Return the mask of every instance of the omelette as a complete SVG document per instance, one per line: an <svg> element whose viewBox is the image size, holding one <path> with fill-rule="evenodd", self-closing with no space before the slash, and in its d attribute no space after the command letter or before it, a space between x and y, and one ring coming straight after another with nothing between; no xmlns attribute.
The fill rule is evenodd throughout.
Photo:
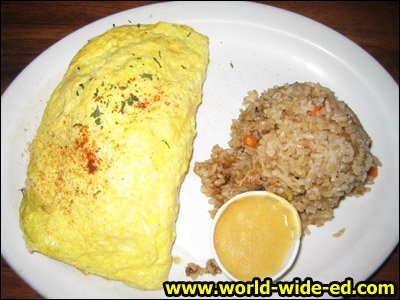
<svg viewBox="0 0 400 300"><path fill-rule="evenodd" d="M133 287L143 289L159 289L167 279L171 264L171 249L176 236L175 225L179 208L179 189L189 165L195 133L195 116L202 97L202 88L208 64L208 38L187 26L160 22L156 24L126 25L112 28L103 34L92 39L75 55L62 79L49 99L40 125L30 148L30 158L20 211L20 225L29 251L41 253L74 266L83 272L102 276L109 279L122 281Z"/></svg>

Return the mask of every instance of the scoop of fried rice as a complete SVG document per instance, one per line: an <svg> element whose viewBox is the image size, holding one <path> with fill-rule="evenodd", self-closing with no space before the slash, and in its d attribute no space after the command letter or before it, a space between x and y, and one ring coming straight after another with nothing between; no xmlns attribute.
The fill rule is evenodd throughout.
<svg viewBox="0 0 400 300"><path fill-rule="evenodd" d="M213 147L210 159L203 162L196 162L194 170L202 179L202 192L211 198L209 202L215 206L211 213L212 218L221 206L237 194L252 190L265 190L278 194L292 203L298 211L302 220L303 232L308 233L308 224L320 226L326 221L333 218L333 209L338 206L340 200L347 195L360 195L370 190L366 185L373 183L373 177L368 175L369 170L380 165L379 160L370 153L371 140L356 115L345 102L338 100L331 90L318 84L308 82L304 83L297 83L272 88L258 96L257 91L250 91L244 99L244 106L238 119L232 122L230 148L224 149L217 145ZM250 137L256 144L246 143L245 137Z"/></svg>

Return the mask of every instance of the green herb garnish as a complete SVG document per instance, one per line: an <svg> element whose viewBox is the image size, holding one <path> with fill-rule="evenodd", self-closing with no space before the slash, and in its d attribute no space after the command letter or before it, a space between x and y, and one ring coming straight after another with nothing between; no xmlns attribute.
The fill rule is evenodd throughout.
<svg viewBox="0 0 400 300"><path fill-rule="evenodd" d="M159 61L154 57L153 58L159 66L161 69L162 67Z"/></svg>
<svg viewBox="0 0 400 300"><path fill-rule="evenodd" d="M126 104L124 101L121 101L121 108L119 112L122 114L123 114L124 108Z"/></svg>
<svg viewBox="0 0 400 300"><path fill-rule="evenodd" d="M152 74L151 74L144 73L139 76L144 79L146 78L150 78L148 79L152 80Z"/></svg>
<svg viewBox="0 0 400 300"><path fill-rule="evenodd" d="M132 106L134 101L138 101L138 98L134 95L129 95L131 96L127 99L129 107L130 106Z"/></svg>
<svg viewBox="0 0 400 300"><path fill-rule="evenodd" d="M168 142L164 140L160 140L163 142L167 145L170 150L170 147L168 143L166 143Z"/></svg>
<svg viewBox="0 0 400 300"><path fill-rule="evenodd" d="M90 116L94 118L95 118L99 117L101 113L98 106L96 106L95 112L94 110Z"/></svg>

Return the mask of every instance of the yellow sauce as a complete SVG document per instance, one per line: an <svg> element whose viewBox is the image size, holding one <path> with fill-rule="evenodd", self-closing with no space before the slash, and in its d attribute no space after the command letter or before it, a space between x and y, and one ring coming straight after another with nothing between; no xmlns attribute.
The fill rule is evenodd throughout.
<svg viewBox="0 0 400 300"><path fill-rule="evenodd" d="M258 196L248 196L236 201L229 205L221 215L216 225L214 235L214 245L219 259L227 271L236 278L240 280L250 280L255 277L265 278L277 272L281 266L290 247L294 239L300 238L300 226L297 212L293 212L289 204L270 197L256 195Z"/></svg>

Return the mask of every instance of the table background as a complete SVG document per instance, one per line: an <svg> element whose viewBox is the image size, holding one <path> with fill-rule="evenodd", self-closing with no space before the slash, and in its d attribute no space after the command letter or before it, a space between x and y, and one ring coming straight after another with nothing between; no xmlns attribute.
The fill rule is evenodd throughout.
<svg viewBox="0 0 400 300"><path fill-rule="evenodd" d="M118 12L136 7L159 2L160 1L56 1L1 1L1 93L3 93L15 78L29 63L50 46L67 35L84 26L101 18ZM276 1L256 1L292 11L315 20L341 33L359 45L377 60L399 84L399 5L398 1L388 2L382 1L376 2L348 1L338 2L298 1L294 2ZM1 298L42 299L39 295L25 283L19 277L8 265L2 256L1 261ZM399 292L399 248L398 245L389 258L369 279L375 281L395 281L397 288L397 296Z"/></svg>

